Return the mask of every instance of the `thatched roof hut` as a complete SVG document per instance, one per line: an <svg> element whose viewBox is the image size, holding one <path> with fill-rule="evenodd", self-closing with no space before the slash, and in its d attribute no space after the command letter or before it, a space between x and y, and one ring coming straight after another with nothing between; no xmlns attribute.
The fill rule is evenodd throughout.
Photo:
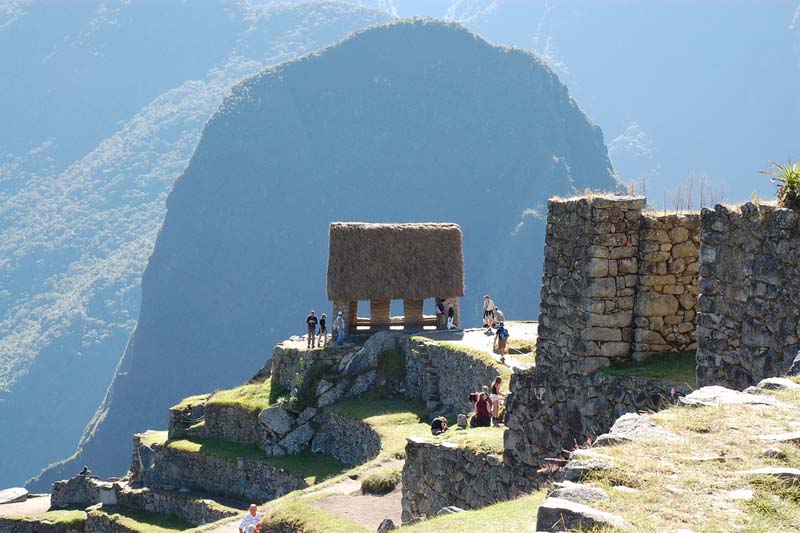
<svg viewBox="0 0 800 533"><path fill-rule="evenodd" d="M461 228L456 224L446 223L393 224L348 223L331 223L330 228L330 243L327 282L328 299L335 301L349 301L393 299L422 299L432 297L461 297L464 293L464 273Z"/></svg>

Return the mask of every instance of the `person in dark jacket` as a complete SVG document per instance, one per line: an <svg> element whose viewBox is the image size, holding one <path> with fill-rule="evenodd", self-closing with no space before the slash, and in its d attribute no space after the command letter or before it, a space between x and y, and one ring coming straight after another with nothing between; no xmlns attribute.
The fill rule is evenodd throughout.
<svg viewBox="0 0 800 533"><path fill-rule="evenodd" d="M306 320L307 328L307 348L312 348L316 346L315 337L318 320L315 314L315 311L312 310L308 316Z"/></svg>

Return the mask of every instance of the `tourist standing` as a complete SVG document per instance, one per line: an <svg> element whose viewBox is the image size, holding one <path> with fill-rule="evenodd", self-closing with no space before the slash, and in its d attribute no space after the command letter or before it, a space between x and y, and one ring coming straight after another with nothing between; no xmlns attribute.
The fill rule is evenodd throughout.
<svg viewBox="0 0 800 533"><path fill-rule="evenodd" d="M509 336L509 332L505 327L503 322L500 322L497 327L497 330L495 336L495 350L500 356L500 361L504 363L507 343Z"/></svg>
<svg viewBox="0 0 800 533"><path fill-rule="evenodd" d="M441 330L445 329L445 308L444 304L445 300L440 298L436 303L436 329Z"/></svg>
<svg viewBox="0 0 800 533"><path fill-rule="evenodd" d="M306 320L307 328L307 348L311 348L315 347L315 337L318 320L316 316L314 311L312 310L308 316Z"/></svg>
<svg viewBox="0 0 800 533"><path fill-rule="evenodd" d="M262 518L261 514L257 512L257 507L254 503L249 506L248 512L241 521L239 527L239 533L251 533L256 531L260 531Z"/></svg>
<svg viewBox="0 0 800 533"><path fill-rule="evenodd" d="M341 346L343 344L345 327L345 323L342 312L339 311L336 319L337 333L337 345Z"/></svg>
<svg viewBox="0 0 800 533"><path fill-rule="evenodd" d="M483 303L483 327L488 328L490 331L494 318L495 304L489 295L485 295Z"/></svg>
<svg viewBox="0 0 800 533"><path fill-rule="evenodd" d="M327 316L324 312L320 318L319 325L319 331L318 346L323 348L323 344L327 347L327 329L326 324L327 320Z"/></svg>
<svg viewBox="0 0 800 533"><path fill-rule="evenodd" d="M481 392L475 405L475 427L491 427L491 405L490 401L487 397L485 392Z"/></svg>
<svg viewBox="0 0 800 533"><path fill-rule="evenodd" d="M492 417L493 423L496 427L499 422L499 411L500 399L504 396L501 392L502 382L502 378L499 376L497 376L492 384L490 398L492 405Z"/></svg>
<svg viewBox="0 0 800 533"><path fill-rule="evenodd" d="M450 330L455 328L454 323L455 313L455 309L453 305L449 305L447 313L447 330Z"/></svg>

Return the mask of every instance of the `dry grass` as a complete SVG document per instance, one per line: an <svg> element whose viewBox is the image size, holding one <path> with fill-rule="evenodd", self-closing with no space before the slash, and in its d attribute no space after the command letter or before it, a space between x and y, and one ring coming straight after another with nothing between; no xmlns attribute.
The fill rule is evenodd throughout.
<svg viewBox="0 0 800 533"><path fill-rule="evenodd" d="M767 532L800 530L800 492L797 488L773 481L758 481L741 476L740 471L768 466L800 467L800 448L791 444L771 445L782 450L788 456L784 461L763 457L762 450L769 446L760 440L759 436L800 430L800 411L789 411L743 406L722 406L717 408L671 408L652 416L655 422L679 435L684 440L680 443L661 441L633 442L597 450L613 458L613 465L619 470L593 474L591 481L605 488L611 496L610 500L597 503L595 507L623 516L642 532L672 531L681 527L697 531L730 531ZM750 501L735 501L725 497L730 491L752 488L756 496ZM778 392L779 399L800 406L800 392ZM624 492L613 487L621 483L638 488L635 492Z"/></svg>
<svg viewBox="0 0 800 533"><path fill-rule="evenodd" d="M459 297L464 295L464 273L461 228L456 224L393 224L331 223L330 228L330 244L327 283L328 299L338 301L356 301L361 300L442 297Z"/></svg>

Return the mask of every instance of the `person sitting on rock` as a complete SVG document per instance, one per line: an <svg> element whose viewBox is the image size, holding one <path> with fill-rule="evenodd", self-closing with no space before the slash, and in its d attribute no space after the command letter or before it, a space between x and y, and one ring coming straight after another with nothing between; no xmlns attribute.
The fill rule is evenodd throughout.
<svg viewBox="0 0 800 533"><path fill-rule="evenodd" d="M92 476L92 472L88 467L87 465L84 465L82 469L79 473L78 475L81 476Z"/></svg>
<svg viewBox="0 0 800 533"><path fill-rule="evenodd" d="M248 512L241 521L239 527L239 533L253 533L261 530L262 514L257 512L257 507L254 503L249 506Z"/></svg>
<svg viewBox="0 0 800 533"><path fill-rule="evenodd" d="M440 416L433 419L431 426L431 431L434 436L439 435L443 433L448 430L447 420L444 416Z"/></svg>
<svg viewBox="0 0 800 533"><path fill-rule="evenodd" d="M487 397L486 392L481 392L475 405L475 427L491 427L491 402Z"/></svg>

